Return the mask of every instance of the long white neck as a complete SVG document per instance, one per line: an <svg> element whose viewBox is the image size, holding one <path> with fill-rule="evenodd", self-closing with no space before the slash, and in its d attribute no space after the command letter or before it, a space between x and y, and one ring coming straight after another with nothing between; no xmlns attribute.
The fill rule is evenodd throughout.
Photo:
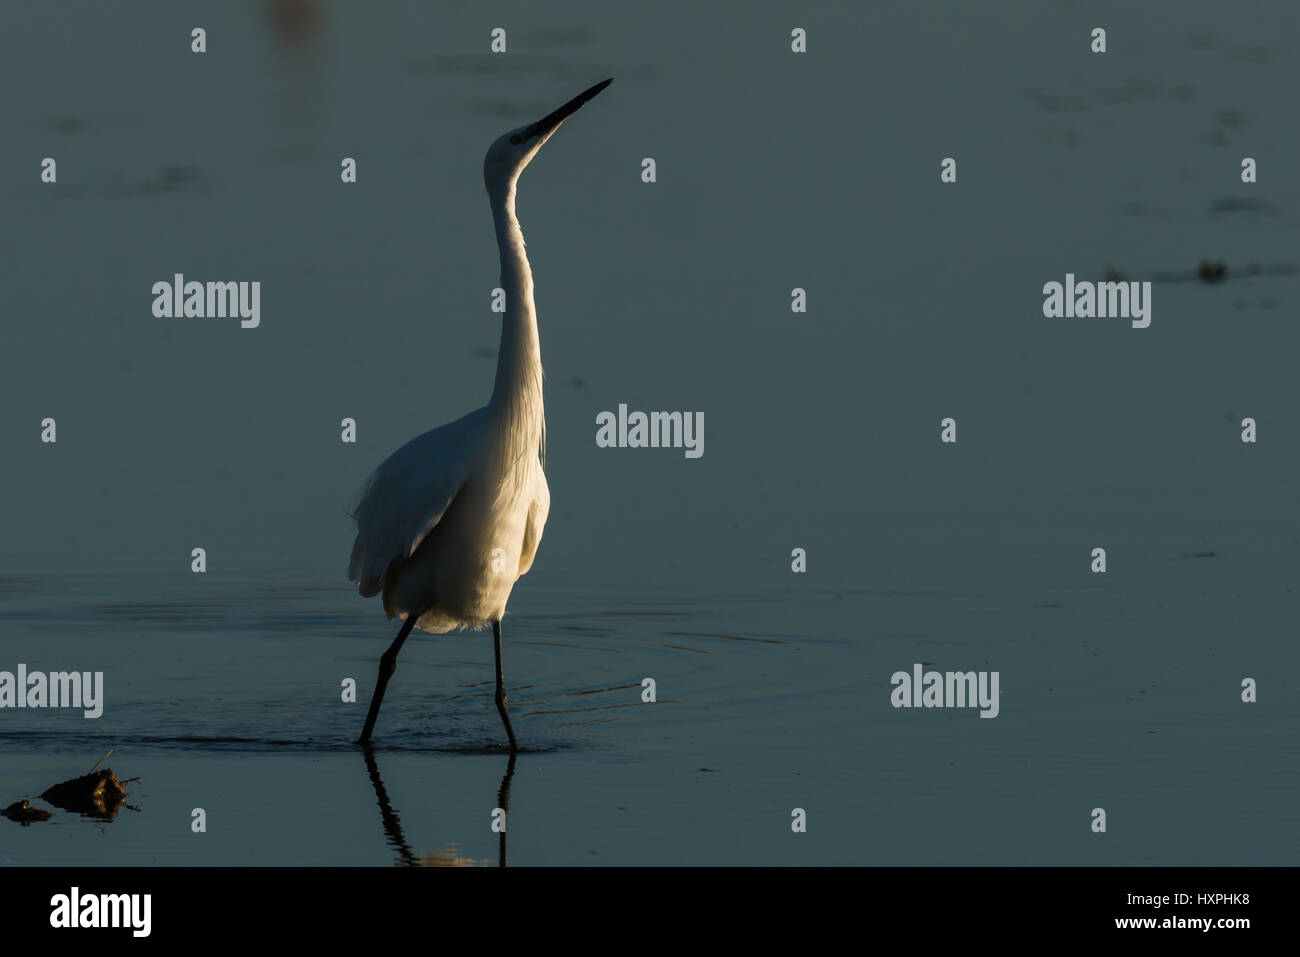
<svg viewBox="0 0 1300 957"><path fill-rule="evenodd" d="M541 447L544 440L544 414L540 346L535 309L531 268L526 255L524 238L515 212L516 182L512 180L489 192L501 262L501 285L505 293L505 308L496 377L489 407L494 418L499 417L511 441L508 452L512 460L523 454L544 454Z"/></svg>

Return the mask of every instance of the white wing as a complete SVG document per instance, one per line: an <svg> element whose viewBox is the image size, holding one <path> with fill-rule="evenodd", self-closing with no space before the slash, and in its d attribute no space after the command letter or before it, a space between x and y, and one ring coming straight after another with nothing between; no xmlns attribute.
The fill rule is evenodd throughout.
<svg viewBox="0 0 1300 957"><path fill-rule="evenodd" d="M382 462L366 482L353 515L358 526L348 570L349 579L358 583L361 594L367 598L381 591L385 576L393 562L408 558L436 525L466 481L482 430L483 408L411 440Z"/></svg>
<svg viewBox="0 0 1300 957"><path fill-rule="evenodd" d="M519 577L526 574L532 566L542 535L549 511L550 503L549 489L542 469L539 467L536 473L533 499L527 514L518 572Z"/></svg>

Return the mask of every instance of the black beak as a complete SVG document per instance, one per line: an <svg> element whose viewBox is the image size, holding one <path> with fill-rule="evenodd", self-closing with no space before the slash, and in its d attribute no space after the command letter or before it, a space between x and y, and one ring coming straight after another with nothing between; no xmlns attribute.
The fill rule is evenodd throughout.
<svg viewBox="0 0 1300 957"><path fill-rule="evenodd" d="M562 106L534 124L528 130L527 136L544 136L552 131L569 116L607 87L613 81L612 77L595 85L572 99Z"/></svg>

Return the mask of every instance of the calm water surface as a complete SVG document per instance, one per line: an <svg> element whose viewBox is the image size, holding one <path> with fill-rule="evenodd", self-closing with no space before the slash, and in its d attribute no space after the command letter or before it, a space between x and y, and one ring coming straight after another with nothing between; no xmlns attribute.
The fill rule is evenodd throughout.
<svg viewBox="0 0 1300 957"><path fill-rule="evenodd" d="M789 5L619 7L319 3L308 20L277 19L270 4L150 5L6 4L0 12L0 69L10 70L0 188L9 263L0 373L0 667L105 672L104 717L52 710L0 712L0 806L87 771L100 756L129 784L129 805L107 824L64 813L27 828L0 819L0 863L289 864L497 863L501 849L490 824L509 765L493 700L489 635L416 636L405 648L380 718L372 763L355 747L379 656L397 629L342 580L352 536L345 511L369 470L408 438L477 407L489 396L500 321L487 308L498 270L480 169L486 144L608 75L618 80L560 131L521 180L519 208L534 268L545 366L551 515L534 570L517 586L504 627L506 676L521 752L508 779L511 864L1294 864L1300 847L1297 613L1300 549L1296 276L1157 283L1151 325L1043 319L1041 285L1114 266L1142 274L1300 259L1300 180L1284 172L1299 153L1294 3L1252 4L1196 2L1134 20L1133 4L871 4L808 11L809 54L789 54ZM153 319L150 288L173 276L263 282L262 326ZM914 665L1000 673L1000 714L891 708L889 676ZM618 408L705 412L705 455L595 447L596 414ZM499 21L510 27L510 54L492 59L486 37ZM1094 20L1110 25L1112 53L1086 52ZM210 53L188 53L190 21L208 24ZM57 190L33 175L42 156L59 158ZM338 183L340 156L359 159L356 187ZM958 186L936 182L944 156L959 159ZM1260 184L1238 182L1243 155L1259 160ZM957 446L937 441L944 416L959 420ZM37 442L43 417L58 418L58 444ZM1258 419L1260 442L1238 441L1242 417ZM338 441L343 416L359 422L357 445ZM189 573L193 547L208 549L208 574ZM790 313L792 287L808 290L809 313ZM1259 680L1259 703L1239 702L1244 677ZM1107 575L1088 572L1096 546L1108 548ZM808 573L791 574L791 548L807 548ZM658 159L659 182L640 182L642 157ZM1089 832L1092 808L1108 810L1108 833ZM808 833L791 833L791 809L807 810ZM359 703L339 700L345 678L358 680ZM207 834L190 832L192 809L207 811Z"/></svg>

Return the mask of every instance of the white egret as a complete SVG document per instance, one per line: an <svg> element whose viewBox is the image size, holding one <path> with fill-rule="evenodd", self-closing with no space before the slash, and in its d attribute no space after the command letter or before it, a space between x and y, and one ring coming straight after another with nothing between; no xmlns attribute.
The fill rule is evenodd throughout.
<svg viewBox="0 0 1300 957"><path fill-rule="evenodd" d="M387 617L405 620L395 639L380 660L378 679L359 743L368 743L401 647L414 626L435 635L462 628L493 627L496 676L496 704L514 753L518 749L508 713L501 654L501 621L514 583L532 567L549 509L550 497L543 469L545 440L542 369L531 272L515 207L517 182L522 171L566 119L612 82L612 78L595 85L539 121L504 134L489 147L483 169L499 247L505 309L494 389L487 406L411 440L379 465L366 484L354 514L358 529L347 574L366 598L382 592Z"/></svg>

